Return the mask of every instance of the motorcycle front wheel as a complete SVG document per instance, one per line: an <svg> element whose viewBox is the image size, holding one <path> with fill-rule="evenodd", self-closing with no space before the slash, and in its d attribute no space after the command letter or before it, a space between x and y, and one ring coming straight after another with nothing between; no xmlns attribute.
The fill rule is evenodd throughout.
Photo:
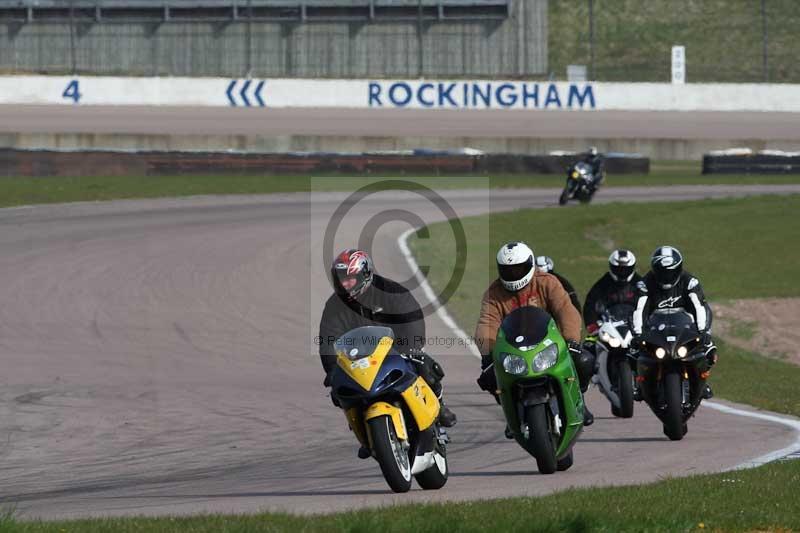
<svg viewBox="0 0 800 533"><path fill-rule="evenodd" d="M670 372L665 375L663 384L664 390L664 399L666 403L662 420L664 428L664 434L671 440L681 440L685 434L685 425L683 421L682 392L681 376L676 372Z"/></svg>
<svg viewBox="0 0 800 533"><path fill-rule="evenodd" d="M633 390L633 374L628 360L621 360L618 364L617 374L618 380L617 386L620 403L619 416L622 418L632 418L634 409Z"/></svg>
<svg viewBox="0 0 800 533"><path fill-rule="evenodd" d="M569 192L568 187L565 187L561 194L559 198L559 205L564 205L568 202L570 193Z"/></svg>
<svg viewBox="0 0 800 533"><path fill-rule="evenodd" d="M407 452L395 432L390 416L380 416L367 421L372 437L374 454L379 464L384 477L392 491L402 493L409 491L412 477L411 470L411 462Z"/></svg>
<svg viewBox="0 0 800 533"><path fill-rule="evenodd" d="M555 452L556 446L550 428L550 423L545 404L538 404L527 409L525 414L533 450L539 472L543 474L551 474L557 471L557 462Z"/></svg>

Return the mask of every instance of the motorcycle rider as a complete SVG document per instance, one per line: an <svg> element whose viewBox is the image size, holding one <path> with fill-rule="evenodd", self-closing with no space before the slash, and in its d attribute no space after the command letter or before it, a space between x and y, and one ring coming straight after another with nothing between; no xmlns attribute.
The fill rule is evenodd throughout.
<svg viewBox="0 0 800 533"><path fill-rule="evenodd" d="M539 272L551 274L557 278L568 295L572 303L580 314L581 310L580 301L574 286L563 276L554 271L554 263L551 257L547 256L536 256L536 265Z"/></svg>
<svg viewBox="0 0 800 533"><path fill-rule="evenodd" d="M581 315L571 303L568 295L555 276L547 273L536 272L534 253L524 242L509 242L501 247L496 256L499 277L489 287L483 295L479 317L474 337L482 357L481 372L478 383L482 390L490 391L497 400L497 380L494 372L492 352L498 330L504 317L521 306L534 306L542 308L552 315L567 343L578 373L581 391L586 392L591 378L594 362L593 356L580 347ZM595 419L586 406L584 412L584 425L591 425Z"/></svg>
<svg viewBox="0 0 800 533"><path fill-rule="evenodd" d="M591 166L594 179L595 187L599 186L604 180L604 159L595 146L591 146L584 157L583 161Z"/></svg>
<svg viewBox="0 0 800 533"><path fill-rule="evenodd" d="M376 325L390 327L395 333L395 346L416 368L419 374L430 386L441 402L439 421L443 427L452 427L458 419L442 400L444 370L430 355L423 352L426 335L424 318L420 305L409 291L398 283L375 273L372 258L364 250L348 249L339 254L332 263L331 274L334 291L325 304L319 328L319 353L326 375L324 386L329 387L333 370L336 366L335 340L356 327ZM359 450L359 457L369 457L369 450Z"/></svg>
<svg viewBox="0 0 800 533"><path fill-rule="evenodd" d="M636 258L632 251L625 249L617 249L612 252L608 259L609 270L593 285L588 294L583 309L583 317L588 334L593 335L599 330L601 314L609 307L620 304L635 306L637 299L637 284L642 278L636 271Z"/></svg>
<svg viewBox="0 0 800 533"><path fill-rule="evenodd" d="M710 334L712 318L711 310L707 303L699 280L683 268L683 258L679 250L672 246L662 245L655 250L651 258L651 270L637 284L637 300L632 319L632 328L635 335L640 336L647 318L657 309L680 308L691 314L701 335L705 353L710 369L717 361L717 350ZM702 397L706 399L713 397L713 392L707 383ZM641 394L637 386L635 393L636 400L641 398Z"/></svg>

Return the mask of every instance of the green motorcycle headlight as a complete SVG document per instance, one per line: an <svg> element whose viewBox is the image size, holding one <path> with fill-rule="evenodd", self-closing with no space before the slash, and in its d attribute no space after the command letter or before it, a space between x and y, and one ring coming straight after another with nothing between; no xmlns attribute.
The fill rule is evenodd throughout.
<svg viewBox="0 0 800 533"><path fill-rule="evenodd" d="M558 359L559 351L557 344L552 344L540 352L533 358L533 369L537 372L542 372L555 365Z"/></svg>
<svg viewBox="0 0 800 533"><path fill-rule="evenodd" d="M503 354L503 367L506 372L513 375L522 375L527 373L528 369L526 360L522 357L512 354Z"/></svg>

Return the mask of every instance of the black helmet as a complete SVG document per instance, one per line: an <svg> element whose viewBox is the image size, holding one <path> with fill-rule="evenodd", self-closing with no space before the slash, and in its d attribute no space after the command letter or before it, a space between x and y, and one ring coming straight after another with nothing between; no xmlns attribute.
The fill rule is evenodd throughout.
<svg viewBox="0 0 800 533"><path fill-rule="evenodd" d="M681 275L683 270L683 259L681 253L675 248L671 246L661 246L654 251L651 260L651 269L657 283L664 289L670 289L677 282Z"/></svg>
<svg viewBox="0 0 800 533"><path fill-rule="evenodd" d="M634 254L630 250L624 249L617 249L609 257L609 272L612 278L617 282L626 282L631 280L635 272L636 258Z"/></svg>
<svg viewBox="0 0 800 533"><path fill-rule="evenodd" d="M349 249L340 253L334 260L331 267L332 281L336 292L350 299L354 299L365 291L371 285L373 278L373 265L372 260L368 254L361 250Z"/></svg>

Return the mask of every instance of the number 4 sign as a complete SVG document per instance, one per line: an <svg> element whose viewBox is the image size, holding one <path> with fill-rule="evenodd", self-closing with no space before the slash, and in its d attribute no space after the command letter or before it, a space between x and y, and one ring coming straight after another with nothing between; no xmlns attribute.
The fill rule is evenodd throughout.
<svg viewBox="0 0 800 533"><path fill-rule="evenodd" d="M79 81L76 79L72 79L67 85L62 94L63 99L72 99L75 104L79 103L81 96L79 88Z"/></svg>

